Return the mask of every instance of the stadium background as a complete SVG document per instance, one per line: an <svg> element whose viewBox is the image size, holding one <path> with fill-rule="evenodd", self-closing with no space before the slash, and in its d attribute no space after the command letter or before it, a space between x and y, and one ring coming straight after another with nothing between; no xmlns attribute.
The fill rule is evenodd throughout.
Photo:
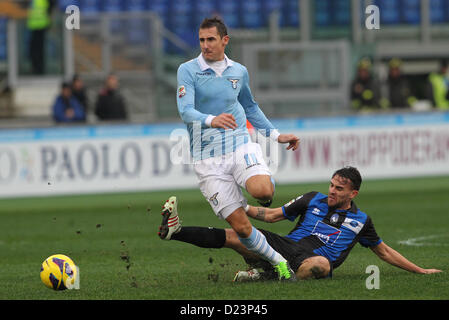
<svg viewBox="0 0 449 320"><path fill-rule="evenodd" d="M169 159L170 149L174 142L170 135L184 128L177 113L175 98L177 68L179 64L200 54L195 35L203 17L218 14L227 24L232 39L226 53L233 59L248 66L252 90L262 109L279 129L298 134L303 142L297 153L280 151L275 176L278 185L277 206L297 195L296 191L316 187L326 193L326 186L321 184L301 185L296 184L325 182L337 167L349 164L359 167L363 175L375 185L363 202L368 208L383 209L377 202L377 195L392 197L385 203L396 208L395 199L410 203L401 212L409 218L409 232L389 226L389 222L400 223L400 215L381 225L394 241L414 236L443 234L448 221L440 214L434 218L440 229L435 231L425 224L421 230L417 210L432 210L441 213L448 208L442 197L449 189L446 178L449 174L449 111L433 107L424 91L429 74L438 70L440 60L449 57L449 0L248 0L244 1L170 0L59 0L47 39L45 76L32 75L28 51L29 31L26 27L26 11L29 1L0 1L0 197L6 198L2 212L4 230L0 245L12 244L11 249L3 251L6 270L32 268L31 262L21 263L13 255L15 250L26 252L37 261L65 247L84 264L84 272L94 270L93 256L99 253L110 258L102 237L95 233L106 229L106 223L97 223L95 231L88 231L94 218L115 226L107 232L107 240L123 237L128 245L133 254L135 268L140 268L136 254L155 249L153 244L140 247L136 242L144 238L144 220L136 211L147 212L173 191L190 200L184 207L190 223L221 225L212 218L198 218L197 208L208 211L207 203L196 190L196 179L189 166L172 164ZM401 59L403 70L418 101L412 108L357 110L352 107L349 92L359 61L368 56L382 92L386 91L388 63L393 58ZM71 79L74 74L79 74L85 83L90 104L85 124L56 124L52 119L51 107L63 81ZM112 72L118 75L129 112L129 121L108 122L97 119L93 110L94 102L106 75ZM65 8L71 4L79 5L81 17L80 30L67 30ZM62 229L57 246L49 237L31 253L26 243L54 228ZM380 8L380 30L365 29L366 8L371 3ZM85 237L83 241L99 241L89 254L69 241L81 235ZM96 295L101 288L94 288L86 298L120 298L120 285L111 296ZM188 282L177 298L204 298L204 292L188 295ZM429 298L445 298L435 281L435 291L423 296ZM16 279L3 278L5 298ZM398 298L408 278L390 293ZM24 286L16 298L33 298ZM230 298L247 298L251 289L239 297L228 287ZM213 256L225 264L224 270L232 269L223 255ZM186 270L201 280L194 266L186 265ZM444 265L447 257L439 255L436 267ZM339 296L319 296L308 284L312 297L325 298ZM131 211L129 219L118 218L123 211ZM137 276L140 287L153 286ZM136 283L128 273L125 285ZM413 205L414 199L421 199L420 208ZM130 297L159 297L154 295L131 295ZM398 182L373 179L398 178ZM433 195L428 205L423 195ZM66 232L70 234L66 242L60 241ZM214 291L210 298L224 298ZM423 298L418 293L404 298ZM421 258L428 264L433 263L422 254ZM28 270L23 277L34 279ZM42 220L47 221L45 226L36 227ZM125 251L121 243L114 250ZM77 194L92 194L79 199ZM402 190L410 195L402 199ZM140 226L132 229L129 222ZM108 194L115 193L113 202ZM178 259L172 252L171 261ZM104 272L114 273L113 267ZM158 224L152 215L151 223Z"/></svg>
<svg viewBox="0 0 449 320"><path fill-rule="evenodd" d="M143 0L123 1L60 1L56 2L52 25L46 40L46 67L44 75L33 75L28 51L30 35L26 22L26 9L30 1L10 1L0 21L0 71L2 75L1 128L0 178L8 188L1 196L89 192L148 190L195 187L196 183L189 166L172 165L169 160L170 149L175 142L168 137L176 130L182 129L175 102L176 71L179 64L198 55L197 32L199 23L205 16L220 15L229 26L232 40L227 52L232 59L242 62L249 69L253 94L266 114L282 130L294 131L303 138L303 148L293 155L280 151L276 161L279 173L276 178L279 183L294 183L325 180L336 167L347 164L358 165L367 178L448 174L448 110L433 107L426 92L429 74L438 70L440 60L448 57L449 1L422 0L372 1L281 0L219 1L186 0L174 1ZM379 82L379 90L386 98L388 65L392 58L401 59L403 72L409 81L416 104L402 108L354 109L350 95L351 85L359 62L363 57L372 60L372 73ZM89 105L86 122L73 125L54 123L52 116L52 105L63 81L69 81L77 73L85 83ZM117 73L129 113L127 121L110 122L99 120L94 113L95 101L105 78L110 72ZM72 3L80 8L80 30L70 30L65 27L65 8ZM377 5L380 11L380 30L370 30L365 27L366 7L369 3Z"/></svg>

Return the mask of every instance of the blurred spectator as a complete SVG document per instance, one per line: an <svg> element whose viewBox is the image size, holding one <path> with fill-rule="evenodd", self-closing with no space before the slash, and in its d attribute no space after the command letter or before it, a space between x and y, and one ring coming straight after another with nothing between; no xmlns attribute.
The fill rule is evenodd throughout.
<svg viewBox="0 0 449 320"><path fill-rule="evenodd" d="M32 0L30 4L30 8L28 12L27 26L31 33L30 35L29 52L33 74L42 75L45 71L45 43L46 33L51 25L51 12L55 4L55 0Z"/></svg>
<svg viewBox="0 0 449 320"><path fill-rule="evenodd" d="M409 84L407 80L402 74L401 65L402 67L402 61L394 57L389 63L388 86L388 103L391 108L405 108L410 107L418 100L412 95Z"/></svg>
<svg viewBox="0 0 449 320"><path fill-rule="evenodd" d="M61 94L57 97L53 106L53 117L56 122L84 122L86 118L86 115L82 106L76 98L72 95L71 84L64 82L61 88Z"/></svg>
<svg viewBox="0 0 449 320"><path fill-rule="evenodd" d="M85 89L83 80L78 76L80 75L74 75L71 84L72 94L81 104L83 108L85 114L87 114L88 110L88 100Z"/></svg>
<svg viewBox="0 0 449 320"><path fill-rule="evenodd" d="M0 88L0 118L4 118L13 117L14 115L14 111L13 94L11 88L8 86L3 87L5 88Z"/></svg>
<svg viewBox="0 0 449 320"><path fill-rule="evenodd" d="M356 77L353 81L351 85L351 103L353 107L358 110L375 109L383 108L387 108L387 104L380 100L380 86L374 78L372 74L372 66L371 62L368 58L364 58L359 61L358 65Z"/></svg>
<svg viewBox="0 0 449 320"><path fill-rule="evenodd" d="M118 77L114 74L110 74L107 78L105 82L105 86L100 92L97 99L95 109L95 113L100 120L127 120L127 112L124 98L120 93L118 89L119 83Z"/></svg>
<svg viewBox="0 0 449 320"><path fill-rule="evenodd" d="M448 60L445 59L440 62L440 67L438 72L433 72L429 75L428 92L428 97L432 102L434 107L441 110L449 110L449 81L448 68L449 64Z"/></svg>

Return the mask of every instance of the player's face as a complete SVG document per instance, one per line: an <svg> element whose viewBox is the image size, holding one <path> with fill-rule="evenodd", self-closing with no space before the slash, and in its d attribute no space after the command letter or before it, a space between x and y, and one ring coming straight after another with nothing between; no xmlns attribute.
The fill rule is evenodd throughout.
<svg viewBox="0 0 449 320"><path fill-rule="evenodd" d="M340 175L335 175L330 182L328 196L328 207L334 207L337 209L349 209L351 201L358 193L358 191L353 189L351 182L349 179L338 176Z"/></svg>
<svg viewBox="0 0 449 320"><path fill-rule="evenodd" d="M224 59L224 54L225 48L229 41L229 36L227 35L221 38L218 32L216 27L211 27L213 28L199 29L199 35L200 45L203 56L205 60L210 61L220 61Z"/></svg>

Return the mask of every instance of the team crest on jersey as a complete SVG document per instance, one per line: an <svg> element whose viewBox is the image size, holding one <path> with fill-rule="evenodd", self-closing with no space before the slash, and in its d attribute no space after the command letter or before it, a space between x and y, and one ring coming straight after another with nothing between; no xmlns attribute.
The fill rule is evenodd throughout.
<svg viewBox="0 0 449 320"><path fill-rule="evenodd" d="M211 201L213 205L216 206L218 205L218 199L217 201L218 192L216 193L211 197L209 199L210 203Z"/></svg>
<svg viewBox="0 0 449 320"><path fill-rule="evenodd" d="M232 84L232 88L235 89L237 89L237 84L239 80L240 79L228 79Z"/></svg>
<svg viewBox="0 0 449 320"><path fill-rule="evenodd" d="M339 216L338 214L334 214L330 217L330 221L332 224L336 224L338 222Z"/></svg>
<svg viewBox="0 0 449 320"><path fill-rule="evenodd" d="M186 92L186 90L184 86L180 86L178 89L178 97L181 98L184 96L185 96Z"/></svg>

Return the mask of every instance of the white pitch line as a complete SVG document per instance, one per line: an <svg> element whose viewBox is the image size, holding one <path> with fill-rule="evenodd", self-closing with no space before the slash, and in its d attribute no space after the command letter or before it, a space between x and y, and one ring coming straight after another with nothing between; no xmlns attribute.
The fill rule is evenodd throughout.
<svg viewBox="0 0 449 320"><path fill-rule="evenodd" d="M405 240L398 241L399 244L407 245L412 246L449 246L449 244L447 243L426 243L426 241L443 237L447 237L447 235L431 235L429 236L424 236L420 237L412 238Z"/></svg>

